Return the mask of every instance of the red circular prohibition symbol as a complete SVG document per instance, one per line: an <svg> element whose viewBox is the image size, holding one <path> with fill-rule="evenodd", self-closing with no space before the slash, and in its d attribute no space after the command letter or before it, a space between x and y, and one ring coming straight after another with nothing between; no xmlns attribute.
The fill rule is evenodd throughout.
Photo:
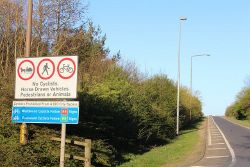
<svg viewBox="0 0 250 167"><path fill-rule="evenodd" d="M35 67L34 63L30 60L24 60L19 64L18 69L18 74L19 78L23 80L27 80L31 79L34 75L35 71ZM20 73L20 68L23 63L24 63L27 62L31 64L33 68L33 72L32 72L31 76L30 76L27 78L22 77Z"/></svg>
<svg viewBox="0 0 250 167"><path fill-rule="evenodd" d="M58 62L57 71L59 76L63 79L68 79L72 77L75 73L76 69L76 65L74 61L70 58L62 58L64 59L60 60L59 64ZM68 76L64 76L60 74L60 68L59 68L62 62L67 60L73 63L74 69L72 70L75 70L71 73L72 74Z"/></svg>
<svg viewBox="0 0 250 167"><path fill-rule="evenodd" d="M54 74L55 70L55 65L53 61L51 59L45 58L46 59L42 59L39 63L37 69L38 76L42 79L46 80L51 78ZM42 62L44 62L45 61L49 61L52 65L53 70L51 74L47 77L43 77L40 73L39 69Z"/></svg>

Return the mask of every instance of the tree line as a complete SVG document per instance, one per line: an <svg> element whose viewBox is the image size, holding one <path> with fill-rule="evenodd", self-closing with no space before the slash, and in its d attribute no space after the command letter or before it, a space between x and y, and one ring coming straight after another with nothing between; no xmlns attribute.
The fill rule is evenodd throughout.
<svg viewBox="0 0 250 167"><path fill-rule="evenodd" d="M79 55L78 84L78 99L80 103L80 119L78 125L71 125L67 127L67 134L77 139L88 138L93 139L93 164L97 166L114 166L127 160L126 155L130 153L142 153L156 145L165 144L176 136L176 96L177 92L176 83L165 75L160 74L149 77L139 71L133 63L122 63L120 51L112 55L105 44L106 38L99 27L94 25L92 21L87 18L87 5L79 0L34 0L33 28L31 51L30 57L64 55ZM0 0L0 75L1 79L0 84L1 106L0 121L0 164L7 166L12 166L18 161L20 166L57 166L58 161L53 150L58 150L55 145L41 138L60 133L60 127L53 125L30 125L29 146L23 147L18 145L19 126L11 124L11 103L14 98L14 83L15 59L24 55L26 27L25 0ZM188 127L203 117L201 101L198 96L192 94L188 88L181 87L180 96L180 125L181 129ZM80 162L68 162L70 166L78 166ZM192 117L190 121L190 110L192 110ZM190 105L190 98L193 103Z"/></svg>
<svg viewBox="0 0 250 167"><path fill-rule="evenodd" d="M250 87L248 86L246 86L238 93L234 102L229 106L227 108L225 112L225 114L226 116L235 118L239 120L243 120L250 119Z"/></svg>

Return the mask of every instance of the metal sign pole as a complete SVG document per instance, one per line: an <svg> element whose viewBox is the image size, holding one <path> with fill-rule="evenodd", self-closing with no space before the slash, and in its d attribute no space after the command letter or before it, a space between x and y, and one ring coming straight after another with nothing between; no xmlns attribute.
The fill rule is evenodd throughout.
<svg viewBox="0 0 250 167"><path fill-rule="evenodd" d="M25 57L29 57L30 56L31 44L32 28L32 16L33 6L33 2L34 1L30 0L28 2L28 7L27 24L26 40ZM21 127L20 128L20 144L25 145L27 144L28 140L28 132L27 125L26 123L22 123Z"/></svg>
<svg viewBox="0 0 250 167"><path fill-rule="evenodd" d="M33 6L33 2L34 1L30 0L28 2L28 9L27 24L26 40L25 56L25 57L29 57L30 56L31 44L32 28L32 18Z"/></svg>
<svg viewBox="0 0 250 167"><path fill-rule="evenodd" d="M64 167L64 163L65 151L65 146L66 132L66 124L64 123L62 124L61 135L61 142L60 157L60 167Z"/></svg>

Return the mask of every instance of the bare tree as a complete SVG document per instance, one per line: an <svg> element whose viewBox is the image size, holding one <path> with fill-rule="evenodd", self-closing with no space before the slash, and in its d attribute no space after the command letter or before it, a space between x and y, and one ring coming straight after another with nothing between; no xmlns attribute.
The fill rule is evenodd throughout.
<svg viewBox="0 0 250 167"><path fill-rule="evenodd" d="M78 0L36 0L35 3L35 9L34 28L37 36L37 40L48 43L50 47L53 54L58 54L61 49L65 44L65 40L62 37L64 34L73 29L78 25L78 26L82 25L85 11L86 13L87 6L83 5L82 1ZM42 43L37 43L37 55L42 54L38 51Z"/></svg>
<svg viewBox="0 0 250 167"><path fill-rule="evenodd" d="M0 0L0 28L1 26L0 33L0 55L1 75L6 76L8 71L10 72L13 64L18 53L18 45L21 45L22 41L20 39L21 34L20 34L22 18L22 6L18 3L7 0Z"/></svg>

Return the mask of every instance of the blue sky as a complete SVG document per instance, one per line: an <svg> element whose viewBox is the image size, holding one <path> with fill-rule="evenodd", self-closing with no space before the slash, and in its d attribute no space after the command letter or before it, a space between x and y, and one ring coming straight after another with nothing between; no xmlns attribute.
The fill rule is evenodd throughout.
<svg viewBox="0 0 250 167"><path fill-rule="evenodd" d="M189 87L190 83L190 56L204 53L212 55L209 57L198 57L193 59L193 90L199 91L203 104L203 112L206 114L223 115L227 106L233 102L237 93L246 85L245 81L250 80L250 7L250 0L146 0L88 0L89 5L88 16L93 21L95 25L100 25L103 33L107 35L107 41L106 46L114 53L121 51L122 58L135 63L141 72L146 72L150 75L159 74L165 74L170 78L177 81L177 60L179 25L179 16L185 16L188 20L182 25L181 62L181 85Z"/></svg>

